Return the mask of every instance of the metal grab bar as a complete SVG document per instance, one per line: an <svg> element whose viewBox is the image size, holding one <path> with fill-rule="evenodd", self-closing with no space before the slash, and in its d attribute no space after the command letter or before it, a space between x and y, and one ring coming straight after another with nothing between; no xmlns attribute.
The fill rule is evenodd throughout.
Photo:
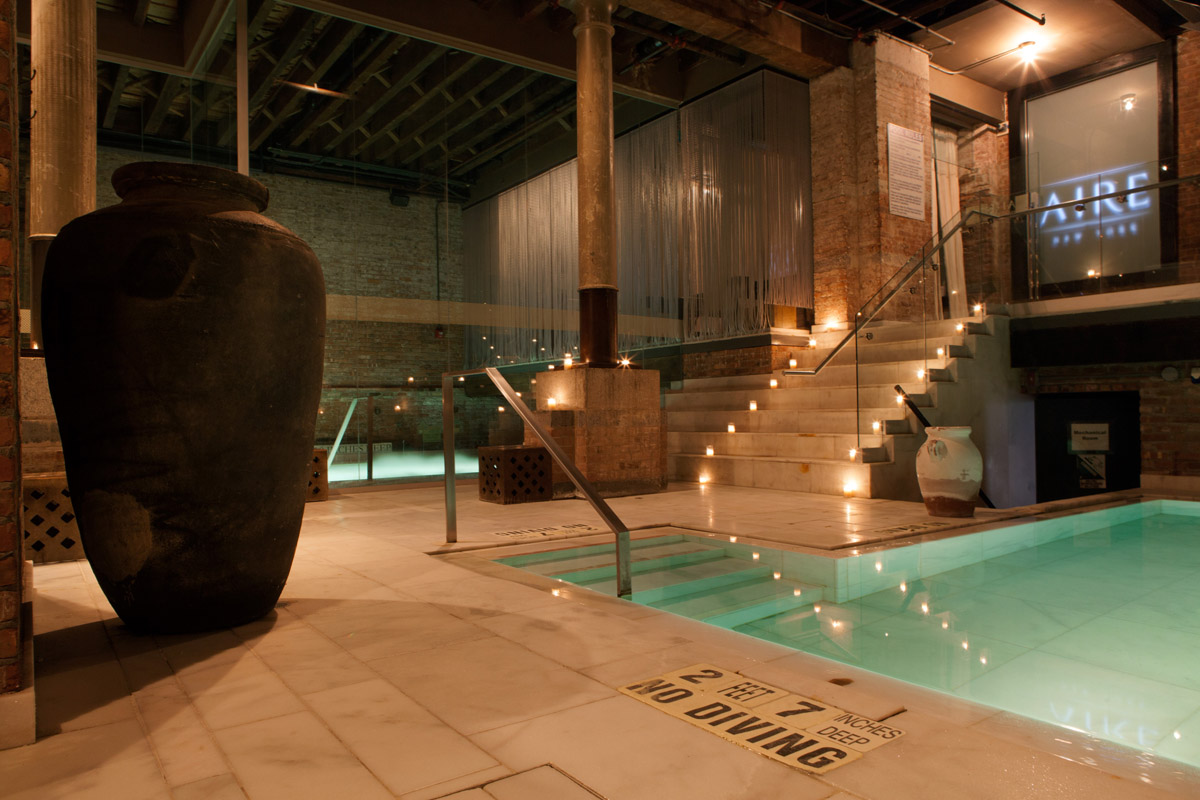
<svg viewBox="0 0 1200 800"><path fill-rule="evenodd" d="M453 387L457 378L478 374L486 375L535 434L554 460L568 475L576 486L616 536L616 574L617 596L627 598L632 596L630 565L630 536L628 528L620 519L573 462L539 422L497 368L487 367L480 369L444 373L442 377L443 409L443 444L445 464L446 543L457 543L456 494L454 476L454 416Z"/></svg>

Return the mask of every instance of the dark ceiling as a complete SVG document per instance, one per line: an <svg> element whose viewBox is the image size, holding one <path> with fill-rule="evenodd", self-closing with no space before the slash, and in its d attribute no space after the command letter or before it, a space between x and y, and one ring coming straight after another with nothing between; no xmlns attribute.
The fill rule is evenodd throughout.
<svg viewBox="0 0 1200 800"><path fill-rule="evenodd" d="M488 171L520 175L513 162L530 166L569 156L574 126L573 13L557 0L348 0L344 3L310 0L298 6L272 0L250 0L248 8L250 87L250 148L258 167L375 183L409 191L465 198ZM745 43L783 18L792 26L800 20L821 56L807 70L814 75L840 57L848 42L876 30L922 42L935 30L998 7L994 0L807 0L798 3L755 0L638 0L624 4L615 12L614 65L618 132L763 64L766 58ZM102 142L224 161L236 142L233 3L228 0L98 0L98 118ZM1134 15L1153 36L1170 35L1184 18L1160 0L1121 0L1119 13ZM1043 0L1026 14L1008 7L1000 10L1030 26L1043 7L1069 0ZM971 58L966 40L959 54L936 52L941 40L929 45L936 58ZM722 35L731 27L708 23L710 9L714 20L732 19L736 35ZM693 30L647 13L695 22ZM976 49L996 46L977 36ZM1109 0L1085 1L1115 7Z"/></svg>

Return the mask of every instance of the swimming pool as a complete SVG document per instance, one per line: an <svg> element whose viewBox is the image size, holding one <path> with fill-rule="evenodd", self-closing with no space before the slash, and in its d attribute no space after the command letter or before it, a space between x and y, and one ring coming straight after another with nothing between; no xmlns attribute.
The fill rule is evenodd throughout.
<svg viewBox="0 0 1200 800"><path fill-rule="evenodd" d="M835 558L754 546L736 538L677 533L636 539L633 552L634 601L728 628L804 651L1191 764L1200 767L1200 503L1158 500L886 549L849 551ZM611 544L511 556L497 561L612 594Z"/></svg>

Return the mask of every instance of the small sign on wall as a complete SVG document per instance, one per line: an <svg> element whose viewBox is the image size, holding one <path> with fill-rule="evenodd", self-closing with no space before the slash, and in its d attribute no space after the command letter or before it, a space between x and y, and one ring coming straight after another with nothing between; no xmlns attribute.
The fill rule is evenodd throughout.
<svg viewBox="0 0 1200 800"><path fill-rule="evenodd" d="M924 134L890 123L887 127L888 135L888 178L889 210L891 214L917 220L925 220L925 161Z"/></svg>
<svg viewBox="0 0 1200 800"><path fill-rule="evenodd" d="M1088 452L1106 452L1110 451L1109 442L1109 423L1071 423L1071 452L1075 453Z"/></svg>

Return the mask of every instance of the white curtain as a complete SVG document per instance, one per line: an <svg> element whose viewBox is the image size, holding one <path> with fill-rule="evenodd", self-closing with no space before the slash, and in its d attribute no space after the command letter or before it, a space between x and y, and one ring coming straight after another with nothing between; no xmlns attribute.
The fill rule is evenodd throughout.
<svg viewBox="0 0 1200 800"><path fill-rule="evenodd" d="M614 151L619 307L620 314L682 321L682 337L689 339L721 338L768 330L772 304L811 309L813 302L807 85L773 73L760 72L618 138ZM573 322L577 314L576 164L573 160L464 211L466 300L517 308L503 326L475 326L467 332L466 362L470 366L559 358L579 345ZM618 330L621 349L679 340L634 326L632 332Z"/></svg>
<svg viewBox="0 0 1200 800"><path fill-rule="evenodd" d="M955 226L960 221L960 203L957 132L953 129L934 126L934 160L932 174L935 211L932 222L932 231L935 237ZM968 317L968 302L965 279L962 238L961 233L956 233L946 244L941 252L941 261L945 278L945 292L948 297L948 305L950 318ZM942 306L939 302L935 308L941 313Z"/></svg>

